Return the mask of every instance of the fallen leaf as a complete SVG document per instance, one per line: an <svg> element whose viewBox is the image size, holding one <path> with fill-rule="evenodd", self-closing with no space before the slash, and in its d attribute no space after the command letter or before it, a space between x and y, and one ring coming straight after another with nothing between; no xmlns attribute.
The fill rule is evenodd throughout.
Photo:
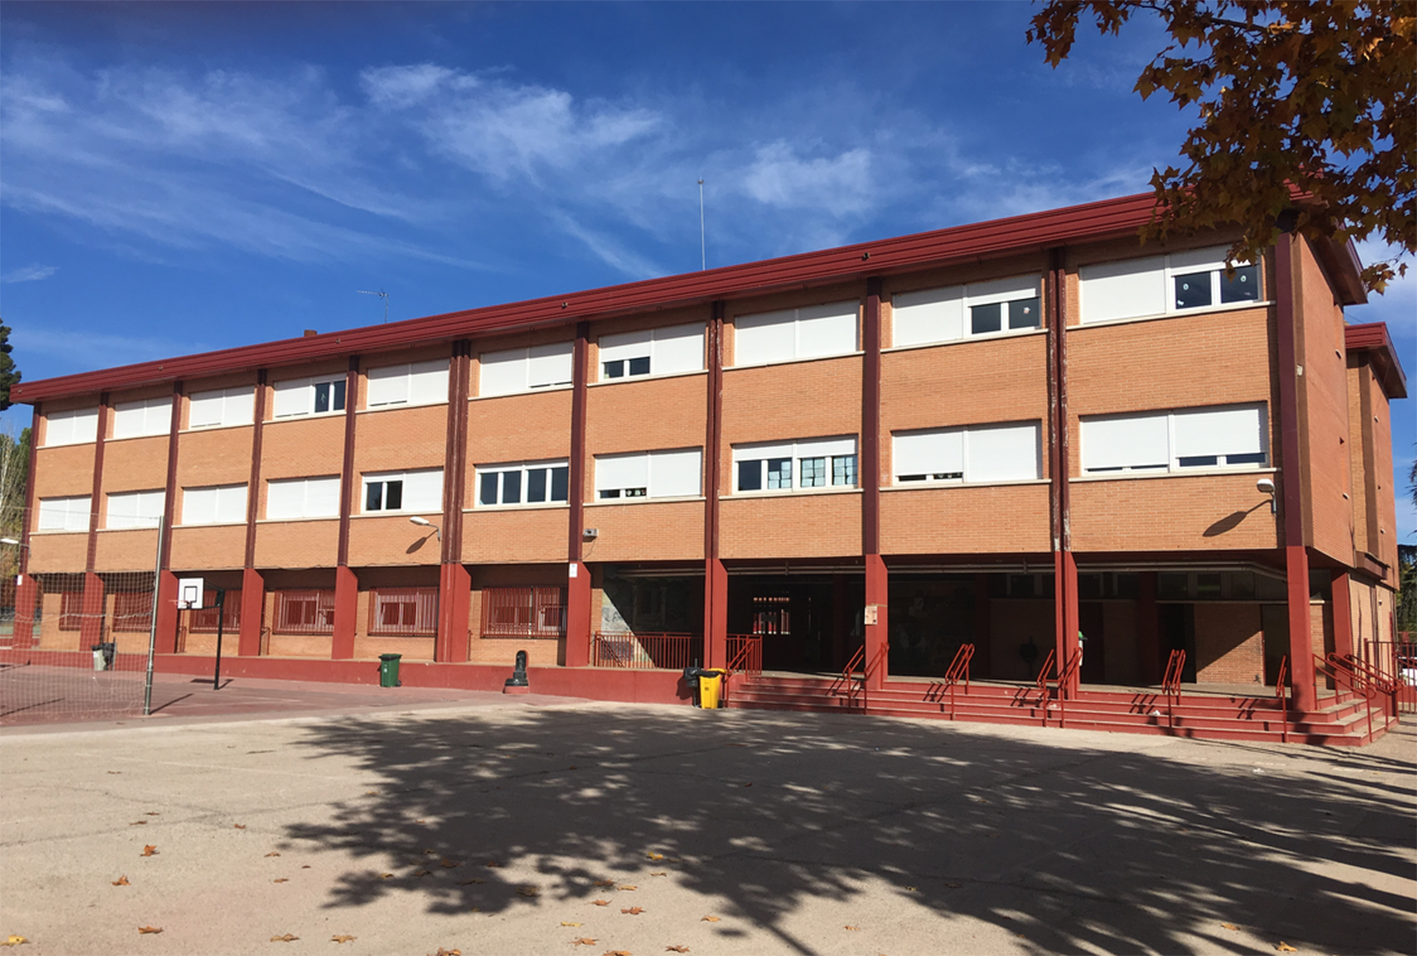
<svg viewBox="0 0 1417 956"><path fill-rule="evenodd" d="M481 907L473 906L469 908L471 912L482 912Z"/></svg>
<svg viewBox="0 0 1417 956"><path fill-rule="evenodd" d="M277 941L284 942L298 941L299 937L289 933L283 935L270 937L270 941L275 942Z"/></svg>
<svg viewBox="0 0 1417 956"><path fill-rule="evenodd" d="M111 885L118 886L124 886L131 885L125 874L116 880L111 882Z"/></svg>
<svg viewBox="0 0 1417 956"><path fill-rule="evenodd" d="M130 822L129 826L145 825L150 821L144 820L140 820L136 821Z"/></svg>
<svg viewBox="0 0 1417 956"><path fill-rule="evenodd" d="M462 886L476 884L484 884L486 881L480 878L471 878L469 879L460 881L456 884Z"/></svg>
<svg viewBox="0 0 1417 956"><path fill-rule="evenodd" d="M380 879L391 879L395 877L395 874L391 873L385 873L380 875Z"/></svg>
<svg viewBox="0 0 1417 956"><path fill-rule="evenodd" d="M277 857L281 855L279 852L272 851L264 855L266 858Z"/></svg>
<svg viewBox="0 0 1417 956"><path fill-rule="evenodd" d="M570 921L562 921L560 925L564 927L578 927L584 924L580 922Z"/></svg>
<svg viewBox="0 0 1417 956"><path fill-rule="evenodd" d="M614 886L616 881L603 879L594 881L593 885L599 887Z"/></svg>
<svg viewBox="0 0 1417 956"><path fill-rule="evenodd" d="M435 850L430 848L427 848L422 851L424 855L438 855Z"/></svg>
<svg viewBox="0 0 1417 956"><path fill-rule="evenodd" d="M637 890L637 885L621 885L617 888L622 891L633 891Z"/></svg>
<svg viewBox="0 0 1417 956"><path fill-rule="evenodd" d="M159 934L163 932L162 927L144 926L140 926L137 931L141 934Z"/></svg>
<svg viewBox="0 0 1417 956"><path fill-rule="evenodd" d="M120 771L107 771L106 773L110 774L111 775L118 775L123 773Z"/></svg>
<svg viewBox="0 0 1417 956"><path fill-rule="evenodd" d="M331 941L338 943L342 943L354 941L357 937L350 935L335 935L331 937Z"/></svg>
<svg viewBox="0 0 1417 956"><path fill-rule="evenodd" d="M619 950L614 951L608 951L602 955L605 956L633 956L629 951Z"/></svg>
<svg viewBox="0 0 1417 956"><path fill-rule="evenodd" d="M366 791L366 795L376 795L380 792L376 790L375 790Z"/></svg>
<svg viewBox="0 0 1417 956"><path fill-rule="evenodd" d="M1278 951L1283 952L1297 952L1297 949L1282 941L1274 948Z"/></svg>
<svg viewBox="0 0 1417 956"><path fill-rule="evenodd" d="M494 860L488 860L485 865L489 868L500 868L504 866L501 862Z"/></svg>
<svg viewBox="0 0 1417 956"><path fill-rule="evenodd" d="M664 877L668 874L664 871L659 871L657 872L652 872L650 875L653 877Z"/></svg>
<svg viewBox="0 0 1417 956"><path fill-rule="evenodd" d="M462 956L461 951L457 949L446 950L440 946L436 953L431 956Z"/></svg>
<svg viewBox="0 0 1417 956"><path fill-rule="evenodd" d="M160 812L154 811L149 811L145 814L149 816L154 816L161 815Z"/></svg>
<svg viewBox="0 0 1417 956"><path fill-rule="evenodd" d="M649 860L656 861L663 860L665 855L655 852L649 852L647 855Z"/></svg>
<svg viewBox="0 0 1417 956"><path fill-rule="evenodd" d="M702 916L701 921L710 922L720 922L720 917L715 916L711 915L707 915L703 917Z"/></svg>
<svg viewBox="0 0 1417 956"><path fill-rule="evenodd" d="M312 868L311 865L306 864L308 865L302 865L301 868L304 869Z"/></svg>
<svg viewBox="0 0 1417 956"><path fill-rule="evenodd" d="M431 875L431 871L424 869L418 869L413 875L416 877L421 877Z"/></svg>
<svg viewBox="0 0 1417 956"><path fill-rule="evenodd" d="M145 845L145 846L140 856L149 857L157 854L158 852L155 845Z"/></svg>
<svg viewBox="0 0 1417 956"><path fill-rule="evenodd" d="M596 939L592 938L581 937L572 941L574 945L593 945L596 943Z"/></svg>
<svg viewBox="0 0 1417 956"><path fill-rule="evenodd" d="M592 905L600 906L601 907L608 906L610 902L609 900L595 900L591 901Z"/></svg>
<svg viewBox="0 0 1417 956"><path fill-rule="evenodd" d="M904 888L906 892L918 892L917 888L913 886L907 886Z"/></svg>
<svg viewBox="0 0 1417 956"><path fill-rule="evenodd" d="M539 889L531 886L523 886L516 889L517 895L525 897L535 897L539 896Z"/></svg>
<svg viewBox="0 0 1417 956"><path fill-rule="evenodd" d="M690 948L685 945L672 945L665 947L667 952L686 953L690 952Z"/></svg>
<svg viewBox="0 0 1417 956"><path fill-rule="evenodd" d="M459 862L444 858L441 861L440 865L445 868L454 868L461 865Z"/></svg>
<svg viewBox="0 0 1417 956"><path fill-rule="evenodd" d="M0 946L14 946L30 942L25 937L17 935L11 935L5 940L0 942Z"/></svg>
<svg viewBox="0 0 1417 956"><path fill-rule="evenodd" d="M278 883L276 884L288 882L290 880L287 878L278 878L273 880L273 883Z"/></svg>
<svg viewBox="0 0 1417 956"><path fill-rule="evenodd" d="M237 829L247 829L246 825L240 824L234 824L234 828Z"/></svg>
<svg viewBox="0 0 1417 956"><path fill-rule="evenodd" d="M1237 931L1241 928L1236 925L1229 923L1221 923L1222 928L1232 931Z"/></svg>
<svg viewBox="0 0 1417 956"><path fill-rule="evenodd" d="M860 931L860 926L845 925L844 928L849 931Z"/></svg>
<svg viewBox="0 0 1417 956"><path fill-rule="evenodd" d="M635 906L628 908L622 908L622 914L635 915L639 915L646 911L641 907Z"/></svg>

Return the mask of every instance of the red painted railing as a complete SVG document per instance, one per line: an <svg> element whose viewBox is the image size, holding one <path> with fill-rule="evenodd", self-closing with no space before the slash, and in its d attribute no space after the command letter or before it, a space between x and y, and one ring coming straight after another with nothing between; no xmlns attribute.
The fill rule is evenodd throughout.
<svg viewBox="0 0 1417 956"><path fill-rule="evenodd" d="M832 696L845 696L847 705L851 705L855 697L854 687L856 680L854 673L862 664L865 658L865 648L864 644L857 649L843 669L839 678L835 679L828 692ZM861 681L864 685L864 675Z"/></svg>
<svg viewBox="0 0 1417 956"><path fill-rule="evenodd" d="M1174 728L1174 707L1180 704L1182 678L1186 657L1185 650L1176 649L1171 651L1162 683L1162 692L1167 697L1168 711L1168 728Z"/></svg>
<svg viewBox="0 0 1417 956"><path fill-rule="evenodd" d="M1363 659L1397 687L1396 699L1399 713L1417 713L1417 642L1409 632L1399 632L1399 639L1394 641L1368 640L1363 641Z"/></svg>
<svg viewBox="0 0 1417 956"><path fill-rule="evenodd" d="M728 661L727 670L730 675L745 674L751 677L762 676L762 638L756 635L730 634L727 638L727 655Z"/></svg>
<svg viewBox="0 0 1417 956"><path fill-rule="evenodd" d="M1079 673L1083 654L1079 653L1069 657L1062 671L1057 678L1059 709L1059 727L1066 727L1066 703L1069 696L1068 688L1071 688Z"/></svg>
<svg viewBox="0 0 1417 956"><path fill-rule="evenodd" d="M963 679L965 686L965 694L968 695L970 676L970 663L975 652L975 645L967 643L959 647L943 679L931 685L925 699L940 702L947 690L950 704L949 711L951 720L955 720L955 700L956 690L960 680Z"/></svg>
<svg viewBox="0 0 1417 956"><path fill-rule="evenodd" d="M702 659L702 637L691 634L659 633L597 633L593 636L591 666L631 669L648 669L681 670L689 666L693 661Z"/></svg>
<svg viewBox="0 0 1417 956"><path fill-rule="evenodd" d="M1383 674L1377 669L1351 655L1341 656L1335 653L1330 653L1325 657L1314 655L1316 671L1327 667L1336 684L1346 683L1352 692L1363 697L1365 701L1372 702L1386 697L1383 709L1385 732L1390 726L1391 720L1397 713L1397 698L1402 685L1397 681ZM1371 706L1365 706L1369 739L1372 740L1372 725Z"/></svg>
<svg viewBox="0 0 1417 956"><path fill-rule="evenodd" d="M1287 742L1287 733L1288 727L1286 686L1288 678L1288 660L1286 656L1281 659L1276 681L1276 695L1278 699L1281 711L1281 742Z"/></svg>
<svg viewBox="0 0 1417 956"><path fill-rule="evenodd" d="M1048 685L1050 671L1053 669L1056 655L1055 649L1050 649L1039 672L1035 682L1039 695L1039 706L1043 712L1043 725L1047 726L1048 712L1048 702L1050 697Z"/></svg>

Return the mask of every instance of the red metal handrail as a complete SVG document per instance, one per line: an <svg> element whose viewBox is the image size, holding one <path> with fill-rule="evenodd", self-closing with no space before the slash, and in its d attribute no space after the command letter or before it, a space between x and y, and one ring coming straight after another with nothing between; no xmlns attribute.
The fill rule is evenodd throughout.
<svg viewBox="0 0 1417 956"><path fill-rule="evenodd" d="M593 637L591 666L631 669L653 669L678 670L687 667L695 657L695 649L701 646L702 640L698 635L678 633L596 633Z"/></svg>
<svg viewBox="0 0 1417 956"><path fill-rule="evenodd" d="M975 645L967 642L959 647L941 683L937 685L934 689L937 694L941 694L947 689L950 694L950 719L955 720L955 696L957 686L962 676L965 684L965 692L968 696L970 676L970 663L975 652Z"/></svg>
<svg viewBox="0 0 1417 956"><path fill-rule="evenodd" d="M883 643L875 654L864 666L862 679L860 684L862 700L862 709L863 713L869 712L869 685L873 675L884 663L890 647L887 643Z"/></svg>
<svg viewBox="0 0 1417 956"><path fill-rule="evenodd" d="M1287 705L1286 684L1288 676L1288 660L1286 655L1281 660L1276 681L1276 693L1281 709L1281 742L1287 742Z"/></svg>
<svg viewBox="0 0 1417 956"><path fill-rule="evenodd" d="M1043 725L1047 726L1047 703L1049 696L1048 688L1049 672L1053 668L1056 654L1055 650L1050 648L1036 679L1036 685L1039 692L1039 707L1043 709Z"/></svg>
<svg viewBox="0 0 1417 956"><path fill-rule="evenodd" d="M1082 656L1081 652L1067 658L1064 668L1057 678L1058 694L1060 715L1059 726L1066 727L1066 702L1068 697L1067 688L1071 687L1073 679L1077 676L1080 670Z"/></svg>
<svg viewBox="0 0 1417 956"><path fill-rule="evenodd" d="M1330 652L1326 657L1314 654L1316 670L1328 666L1336 685L1341 680L1346 681L1351 691L1362 696L1366 702L1376 701L1381 696L1387 696L1390 705L1383 707L1385 732L1390 726L1392 715L1397 709L1397 694L1401 685L1390 679L1374 668L1350 655L1342 656ZM1372 728L1371 705L1364 703L1367 720L1368 740L1372 741Z"/></svg>
<svg viewBox="0 0 1417 956"><path fill-rule="evenodd" d="M855 669L864 662L866 652L864 642L855 652L843 669L839 678L835 679L827 692L831 696L846 695L846 706L851 706L855 696L852 688L855 681L854 675ZM862 680L864 684L864 670Z"/></svg>
<svg viewBox="0 0 1417 956"><path fill-rule="evenodd" d="M753 635L727 635L726 643L729 662L726 669L729 675L743 673L753 676L760 676L762 672L762 637Z"/></svg>
<svg viewBox="0 0 1417 956"><path fill-rule="evenodd" d="M1162 692L1167 697L1168 711L1168 729L1174 729L1174 707L1180 703L1182 678L1186 657L1186 651L1179 649L1171 650L1162 684Z"/></svg>

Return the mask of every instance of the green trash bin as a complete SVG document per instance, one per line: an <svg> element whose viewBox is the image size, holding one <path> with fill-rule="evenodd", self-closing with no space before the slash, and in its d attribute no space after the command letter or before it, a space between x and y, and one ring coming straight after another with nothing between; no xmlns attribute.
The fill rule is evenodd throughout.
<svg viewBox="0 0 1417 956"><path fill-rule="evenodd" d="M401 681L399 680L400 654L380 654L380 687L394 687L401 686Z"/></svg>

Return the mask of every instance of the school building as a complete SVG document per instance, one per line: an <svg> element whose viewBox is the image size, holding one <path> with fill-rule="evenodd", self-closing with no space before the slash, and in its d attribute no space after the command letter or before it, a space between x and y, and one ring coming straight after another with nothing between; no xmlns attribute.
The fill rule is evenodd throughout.
<svg viewBox="0 0 1417 956"><path fill-rule="evenodd" d="M217 613L178 609L177 580L194 576L226 591L224 674L374 681L380 653L401 653L404 681L499 689L523 649L536 691L623 700L683 701L682 666L733 667L729 703L941 713L947 691L957 715L988 701L1032 720L1065 706L1075 722L1106 691L1133 701L1110 723L1214 735L1273 701L1282 669L1292 718L1317 728L1353 695L1329 658L1361 662L1369 647L1393 640L1397 565L1390 401L1406 397L1406 381L1385 325L1346 325L1343 307L1366 301L1352 244L1283 235L1259 262L1224 268L1229 231L1144 247L1136 236L1155 208L1147 194L697 273L19 384L12 396L34 407L34 442L14 648L77 650L111 639L122 653L147 653L152 607L120 581L158 567L158 670L210 672ZM1225 727L1202 714L1158 717L1161 685L1230 704Z"/></svg>

